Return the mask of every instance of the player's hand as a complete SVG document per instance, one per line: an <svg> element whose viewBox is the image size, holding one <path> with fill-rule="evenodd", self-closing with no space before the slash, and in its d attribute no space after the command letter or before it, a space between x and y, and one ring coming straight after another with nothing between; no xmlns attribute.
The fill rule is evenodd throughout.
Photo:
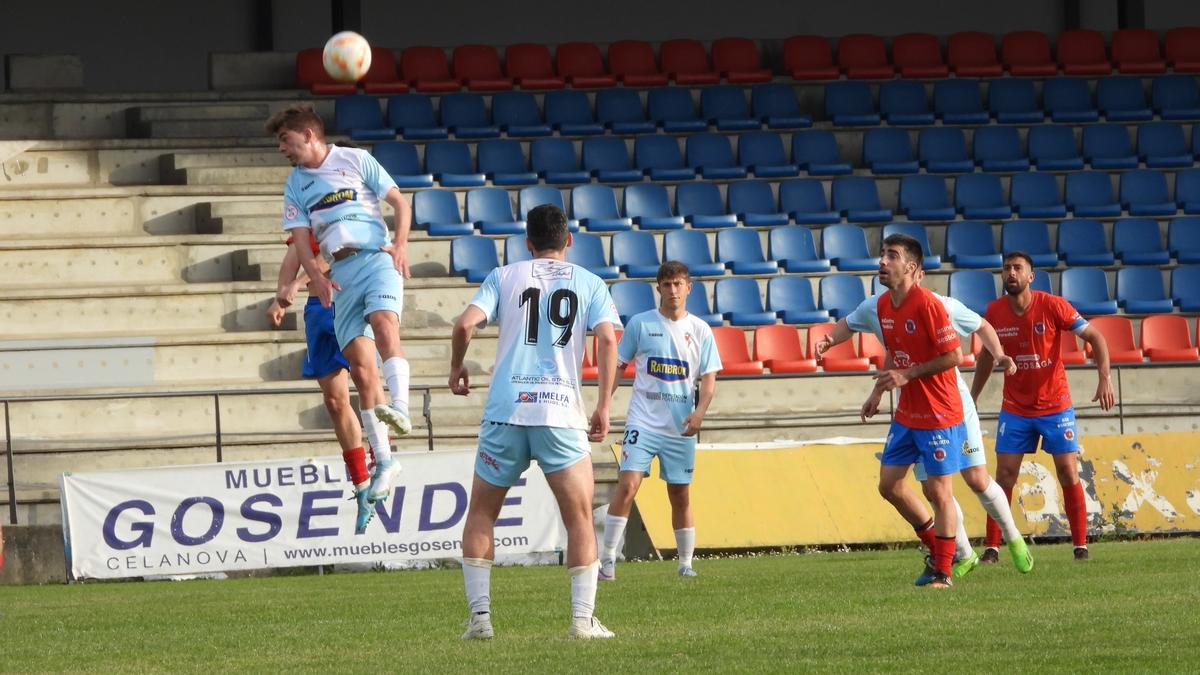
<svg viewBox="0 0 1200 675"><path fill-rule="evenodd" d="M266 314L271 326L278 328L281 324L286 312L277 299L272 301L271 305L268 308Z"/></svg>
<svg viewBox="0 0 1200 675"><path fill-rule="evenodd" d="M1095 395L1092 400L1094 403L1098 401L1102 410L1106 411L1111 410L1115 403L1115 396L1110 377L1106 376L1101 376L1099 381Z"/></svg>
<svg viewBox="0 0 1200 675"><path fill-rule="evenodd" d="M448 382L449 387L453 394L463 396L470 394L469 373L465 365L456 368L452 366Z"/></svg>
<svg viewBox="0 0 1200 675"><path fill-rule="evenodd" d="M314 291L324 308L328 308L332 306L333 302L333 292L342 290L340 285L335 281L324 275L319 275L310 281Z"/></svg>
<svg viewBox="0 0 1200 675"><path fill-rule="evenodd" d="M686 417L684 421L682 435L686 437L694 436L700 431L703 421L703 415L694 412Z"/></svg>
<svg viewBox="0 0 1200 675"><path fill-rule="evenodd" d="M897 369L882 371L873 376L878 383L884 390L889 391L902 387L909 382L909 378L905 370Z"/></svg>
<svg viewBox="0 0 1200 675"><path fill-rule="evenodd" d="M411 279L411 273L407 259L406 245L397 245L393 243L381 248L381 250L388 252L391 256L395 267L401 274L404 279Z"/></svg>
<svg viewBox="0 0 1200 675"><path fill-rule="evenodd" d="M608 411L597 408L591 416L588 437L589 441L598 443L604 441L610 429L610 421Z"/></svg>
<svg viewBox="0 0 1200 675"><path fill-rule="evenodd" d="M816 357L821 357L829 349L833 346L833 342L831 336L827 334L820 339L814 346Z"/></svg>
<svg viewBox="0 0 1200 675"><path fill-rule="evenodd" d="M1009 356L1006 355L995 359L995 366L1003 370L1006 375L1011 376L1016 374L1017 368L1015 361Z"/></svg>
<svg viewBox="0 0 1200 675"><path fill-rule="evenodd" d="M873 392L871 396L865 401L860 410L860 421L866 423L867 419L873 417L878 411L881 397Z"/></svg>

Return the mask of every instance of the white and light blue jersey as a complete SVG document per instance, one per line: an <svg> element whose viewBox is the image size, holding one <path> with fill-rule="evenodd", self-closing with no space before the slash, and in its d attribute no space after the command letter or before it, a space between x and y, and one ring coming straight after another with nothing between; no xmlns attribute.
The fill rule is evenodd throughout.
<svg viewBox="0 0 1200 675"><path fill-rule="evenodd" d="M313 169L297 165L288 177L284 192L283 229L288 230L301 227L310 227L323 252L328 256L343 248L378 249L389 243L387 227L381 212L379 202L396 184L386 170L365 150L330 145L328 154L320 167Z"/></svg>
<svg viewBox="0 0 1200 675"><path fill-rule="evenodd" d="M580 388L583 354L588 340L587 331L604 322L613 324L614 329L621 326L615 305L604 282L588 270L568 262L539 258L495 268L486 278L471 303L483 311L489 323L499 322L497 356L483 416L484 420L518 425L586 429L588 425Z"/></svg>
<svg viewBox="0 0 1200 675"><path fill-rule="evenodd" d="M618 345L619 363L635 363L636 372L626 426L673 437L682 436L684 420L695 410L694 392L697 381L701 376L721 370L722 366L711 330L707 323L688 313L676 322L664 316L656 308L631 317Z"/></svg>

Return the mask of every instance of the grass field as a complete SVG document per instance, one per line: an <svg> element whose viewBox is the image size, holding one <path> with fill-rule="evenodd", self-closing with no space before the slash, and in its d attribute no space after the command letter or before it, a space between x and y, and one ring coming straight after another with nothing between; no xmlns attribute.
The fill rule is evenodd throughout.
<svg viewBox="0 0 1200 675"><path fill-rule="evenodd" d="M615 640L576 644L566 640L568 582L564 568L502 568L493 572L493 608L497 637L489 643L463 643L458 639L466 612L459 570L293 576L234 580L0 588L0 671L371 671L378 672L679 671L916 670L1196 672L1200 666L1200 538L1094 544L1092 561L1076 564L1067 545L1033 547L1038 563L1033 575L1019 576L1008 562L978 570L948 591L912 587L921 562L915 550L756 556L698 560L695 580L675 577L673 562L621 564L618 582L600 587L597 614L618 635Z"/></svg>

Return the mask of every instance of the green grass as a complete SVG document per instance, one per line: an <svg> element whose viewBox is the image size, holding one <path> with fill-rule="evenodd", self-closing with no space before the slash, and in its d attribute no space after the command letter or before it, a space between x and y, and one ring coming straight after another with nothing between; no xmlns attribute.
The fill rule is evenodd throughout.
<svg viewBox="0 0 1200 675"><path fill-rule="evenodd" d="M982 567L947 592L912 587L921 562L914 550L755 556L698 560L699 578L676 578L673 562L621 564L618 582L600 587L597 614L618 635L615 640L586 643L567 642L568 580L563 568L502 568L493 571L493 609L497 638L489 643L464 643L458 640L466 614L460 572L451 570L279 577L233 580L0 588L0 671L288 671L463 672L596 671L953 671L1194 671L1200 667L1200 539L1094 544L1091 562L1074 563L1068 545L1037 546L1035 573L1019 576L1005 557L999 566Z"/></svg>

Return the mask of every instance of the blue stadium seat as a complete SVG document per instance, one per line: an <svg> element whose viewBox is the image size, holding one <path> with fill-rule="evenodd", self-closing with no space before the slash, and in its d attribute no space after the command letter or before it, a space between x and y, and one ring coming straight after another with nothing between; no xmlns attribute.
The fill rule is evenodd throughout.
<svg viewBox="0 0 1200 675"><path fill-rule="evenodd" d="M1181 266L1174 269L1171 276L1171 296L1179 307L1180 311L1189 313L1200 312L1200 265L1193 265L1189 266Z"/></svg>
<svg viewBox="0 0 1200 675"><path fill-rule="evenodd" d="M562 194L558 188L549 186L536 186L521 189L518 195L518 212L521 220L526 220L530 210L542 204L553 204L566 212L566 208ZM572 219L568 221L569 230L576 231L579 226L578 222Z"/></svg>
<svg viewBox="0 0 1200 675"><path fill-rule="evenodd" d="M494 139L480 142L476 147L478 168L494 186L515 186L534 185L538 183L538 175L529 169L523 149L518 141L506 139Z"/></svg>
<svg viewBox="0 0 1200 675"><path fill-rule="evenodd" d="M596 120L616 134L632 134L655 133L657 129L657 123L647 119L642 106L641 98L636 90L621 88L611 88L598 91L596 95Z"/></svg>
<svg viewBox="0 0 1200 675"><path fill-rule="evenodd" d="M1163 243L1158 222L1148 218L1127 218L1118 220L1113 224L1113 249L1116 256L1124 265L1167 265L1170 260L1170 255Z"/></svg>
<svg viewBox="0 0 1200 675"><path fill-rule="evenodd" d="M1186 213L1191 214L1200 214L1200 169L1191 169L1175 173L1175 200L1178 207Z"/></svg>
<svg viewBox="0 0 1200 675"><path fill-rule="evenodd" d="M1109 175L1101 172L1084 171L1067 174L1065 181L1065 200L1068 207L1076 217L1111 217L1120 215L1121 208L1114 194Z"/></svg>
<svg viewBox="0 0 1200 675"><path fill-rule="evenodd" d="M619 232L610 237L610 260L627 278L655 278L660 265L657 246L653 235L647 232L634 232Z"/></svg>
<svg viewBox="0 0 1200 675"><path fill-rule="evenodd" d="M877 270L879 265L879 257L871 255L864 230L856 225L839 224L827 227L822 232L822 256L827 259L840 271L870 271Z"/></svg>
<svg viewBox="0 0 1200 675"><path fill-rule="evenodd" d="M924 86L921 82L913 80L895 80L882 83L879 88L879 109L881 116L891 125L924 125L933 124L935 119L924 90Z"/></svg>
<svg viewBox="0 0 1200 675"><path fill-rule="evenodd" d="M701 93L701 116L720 131L735 131L756 130L761 128L761 123L757 118L751 117L743 90L739 87L731 85L719 85L702 88Z"/></svg>
<svg viewBox="0 0 1200 675"><path fill-rule="evenodd" d="M486 184L486 176L476 171L471 158L469 146L465 142L445 140L428 142L425 146L425 171L434 176L442 187L479 187Z"/></svg>
<svg viewBox="0 0 1200 675"><path fill-rule="evenodd" d="M676 260L685 264L689 269L692 276L723 276L727 267L722 263L714 262L710 251L707 237L705 233L697 230L686 229L669 231L663 237L663 261Z"/></svg>
<svg viewBox="0 0 1200 675"><path fill-rule="evenodd" d="M791 221L788 213L780 211L770 184L762 181L751 181L738 181L728 184L727 189L728 212L736 216L738 220L748 226L757 227L786 225Z"/></svg>
<svg viewBox="0 0 1200 675"><path fill-rule="evenodd" d="M451 257L450 268L452 274L464 276L469 283L482 283L490 272L499 265L495 244L491 238L476 235L469 235L456 238L451 241Z"/></svg>
<svg viewBox="0 0 1200 675"><path fill-rule="evenodd" d="M812 232L807 228L800 226L783 226L770 229L768 240L769 258L776 261L783 270L789 273L817 273L826 272L831 269L829 260L817 256Z"/></svg>
<svg viewBox="0 0 1200 675"><path fill-rule="evenodd" d="M1057 233L1057 251L1068 266L1107 266L1115 264L1115 257L1108 244L1103 224L1096 220L1084 219L1066 220L1059 223Z"/></svg>
<svg viewBox="0 0 1200 675"><path fill-rule="evenodd" d="M586 183L591 180L591 173L581 169L572 141L564 138L539 138L530 144L530 166L546 183L559 184L573 184Z"/></svg>
<svg viewBox="0 0 1200 675"><path fill-rule="evenodd" d="M1200 263L1200 218L1192 217L1178 217L1171 220L1168 226L1168 249L1171 255L1181 264L1191 264Z"/></svg>
<svg viewBox="0 0 1200 675"><path fill-rule="evenodd" d="M1163 120L1179 120L1200 119L1200 87L1192 75L1173 74L1155 77L1152 86L1152 107Z"/></svg>
<svg viewBox="0 0 1200 675"><path fill-rule="evenodd" d="M1062 218L1066 216L1066 207L1060 196L1056 176L1047 173L1027 172L1012 175L1010 186L1010 201L1015 212L1022 218Z"/></svg>
<svg viewBox="0 0 1200 675"><path fill-rule="evenodd" d="M918 173L920 164L915 160L911 143L907 131L893 128L880 128L867 130L863 137L863 162L875 174L895 174Z"/></svg>
<svg viewBox="0 0 1200 675"><path fill-rule="evenodd" d="M729 322L731 326L751 326L770 325L776 323L776 313L764 310L757 280L750 279L731 278L718 280L715 285L713 309Z"/></svg>
<svg viewBox="0 0 1200 675"><path fill-rule="evenodd" d="M666 188L661 185L644 183L627 186L624 190L623 198L624 212L641 230L659 230L682 229L685 225L684 219L672 211Z"/></svg>
<svg viewBox="0 0 1200 675"><path fill-rule="evenodd" d="M724 322L720 314L712 312L707 287L704 281L694 280L692 284L692 289L687 296L685 308L687 312L711 326L722 326Z"/></svg>
<svg viewBox="0 0 1200 675"><path fill-rule="evenodd" d="M1030 286L1034 290L1040 291L1053 294L1054 292L1052 288L1051 281L1049 274L1046 270L1036 269L1034 272L1034 279Z"/></svg>
<svg viewBox="0 0 1200 675"><path fill-rule="evenodd" d="M935 270L941 268L941 257L933 253L925 227L922 223L904 222L893 222L884 227L882 233L882 239L894 234L903 234L916 239L921 246L924 255L923 266L924 270Z"/></svg>
<svg viewBox="0 0 1200 675"><path fill-rule="evenodd" d="M1050 247L1049 232L1045 222L1031 220L1015 220L1004 223L1001 230L1001 249L1004 254L1015 251L1022 251L1028 254L1032 259L1035 267L1056 267L1059 261L1059 255Z"/></svg>
<svg viewBox="0 0 1200 675"><path fill-rule="evenodd" d="M667 133L687 133L707 130L707 122L698 118L690 89L677 87L658 87L650 90L647 96L647 117L655 122Z"/></svg>
<svg viewBox="0 0 1200 675"><path fill-rule="evenodd" d="M505 238L504 243L504 265L534 259L528 248L526 244L527 238L525 234L514 234Z"/></svg>
<svg viewBox="0 0 1200 675"><path fill-rule="evenodd" d="M854 222L879 222L892 220L892 210L881 207L876 184L871 178L860 176L843 176L833 180L831 190L832 209L848 220Z"/></svg>
<svg viewBox="0 0 1200 675"><path fill-rule="evenodd" d="M968 309L982 316L986 313L987 305L998 297L995 280L995 276L992 272L983 270L959 270L950 274L948 282L948 295L962 302Z"/></svg>
<svg viewBox="0 0 1200 675"><path fill-rule="evenodd" d="M589 172L601 183L640 182L643 177L643 171L634 167L629 155L624 139L612 136L585 138L582 143L582 161L584 170Z"/></svg>
<svg viewBox="0 0 1200 675"><path fill-rule="evenodd" d="M810 280L804 277L787 275L769 279L767 287L767 310L774 312L784 324L801 324L824 323L829 320L829 311L822 309L818 309L815 304Z"/></svg>
<svg viewBox="0 0 1200 675"><path fill-rule="evenodd" d="M1004 190L999 177L991 174L980 174L968 173L957 177L955 181L955 206L965 219L1006 219L1012 217L1012 210L1005 198Z"/></svg>
<svg viewBox="0 0 1200 675"><path fill-rule="evenodd" d="M466 220L475 224L482 235L497 235L518 234L525 232L525 222L516 218L513 212L511 199L508 192L500 188L490 187L471 190L466 195Z"/></svg>
<svg viewBox="0 0 1200 675"><path fill-rule="evenodd" d="M1078 151L1072 129L1068 126L1042 125L1031 127L1028 133L1028 151L1031 164L1041 170L1045 171L1066 170L1070 171L1083 169L1084 161Z"/></svg>
<svg viewBox="0 0 1200 675"><path fill-rule="evenodd" d="M999 268L1002 264L1002 257L996 248L991 224L975 221L960 221L948 224L946 231L946 259L958 268Z"/></svg>
<svg viewBox="0 0 1200 675"><path fill-rule="evenodd" d="M651 180L664 181L690 180L695 178L695 170L685 165L676 137L665 135L640 135L635 137L634 146L634 162Z"/></svg>
<svg viewBox="0 0 1200 675"><path fill-rule="evenodd" d="M1099 124L1085 127L1082 136L1083 156L1093 169L1101 169L1108 170L1137 168L1138 159L1134 151L1127 132L1124 126L1112 124Z"/></svg>
<svg viewBox="0 0 1200 675"><path fill-rule="evenodd" d="M738 163L752 172L758 178L782 178L799 176L799 166L788 162L782 140L777 133L770 131L754 131L741 134L738 138Z"/></svg>
<svg viewBox="0 0 1200 675"><path fill-rule="evenodd" d="M1099 315L1116 314L1118 310L1117 302L1110 295L1106 276L1104 271L1098 268L1072 267L1063 271L1060 278L1060 295L1073 305L1078 312L1085 315Z"/></svg>
<svg viewBox="0 0 1200 675"><path fill-rule="evenodd" d="M1123 208L1133 216L1157 216L1174 215L1177 209L1175 202L1170 198L1166 175L1150 168L1122 173L1119 179L1119 198Z"/></svg>
<svg viewBox="0 0 1200 675"><path fill-rule="evenodd" d="M399 94L387 98L387 125L397 131L407 140L436 140L448 138L448 130L436 121L431 99L427 96L419 94Z"/></svg>
<svg viewBox="0 0 1200 675"><path fill-rule="evenodd" d="M971 173L974 169L974 162L968 155L965 136L960 128L949 127L931 127L920 131L918 138L918 155L920 163L929 173Z"/></svg>
<svg viewBox="0 0 1200 675"><path fill-rule="evenodd" d="M562 135L567 136L604 134L605 130L604 125L597 122L593 114L590 101L584 92L576 90L559 90L547 92L544 97L544 113L546 122Z"/></svg>
<svg viewBox="0 0 1200 675"><path fill-rule="evenodd" d="M712 228L733 227L737 225L737 217L726 212L721 194L716 184L704 182L679 183L675 188L675 212L696 228Z"/></svg>
<svg viewBox="0 0 1200 675"><path fill-rule="evenodd" d="M618 278L620 274L618 266L608 264L605 259L602 239L598 235L580 232L573 234L573 240L566 252L567 261L583 267L603 279L609 280Z"/></svg>
<svg viewBox="0 0 1200 675"><path fill-rule="evenodd" d="M642 312L655 309L657 305L653 289L650 283L642 281L625 280L615 282L608 287L622 324L626 324L631 317Z"/></svg>
<svg viewBox="0 0 1200 675"><path fill-rule="evenodd" d="M1194 160L1187 146L1182 125L1174 122L1151 122L1137 126L1137 150L1140 158L1149 168L1191 167Z"/></svg>
<svg viewBox="0 0 1200 675"><path fill-rule="evenodd" d="M338 97L335 102L335 131L339 134L347 134L354 140L393 140L396 134L394 130L386 125L377 99L371 96L355 94Z"/></svg>
<svg viewBox="0 0 1200 675"><path fill-rule="evenodd" d="M822 276L819 283L820 307L828 312L831 317L836 320L848 315L867 298L860 277L844 274Z"/></svg>
<svg viewBox="0 0 1200 675"><path fill-rule="evenodd" d="M1055 123L1084 123L1097 121L1099 117L1098 111L1093 106L1087 80L1069 77L1054 77L1046 80L1043 85L1043 107Z"/></svg>
<svg viewBox="0 0 1200 675"><path fill-rule="evenodd" d="M968 79L947 79L938 81L934 84L934 108L936 116L946 124L988 124L990 120L989 113L985 110L977 81Z"/></svg>
<svg viewBox="0 0 1200 675"><path fill-rule="evenodd" d="M796 131L792 136L792 162L811 175L844 175L852 172L852 167L840 158L836 140L832 133L826 130Z"/></svg>
<svg viewBox="0 0 1200 675"><path fill-rule="evenodd" d="M878 125L882 119L875 109L870 88L865 82L838 81L827 84L824 89L824 105L825 117L838 126L869 126Z"/></svg>
<svg viewBox="0 0 1200 675"><path fill-rule="evenodd" d="M797 129L811 127L812 117L802 112L795 91L789 84L759 84L751 87L751 110L753 115L766 124L769 129Z"/></svg>
<svg viewBox="0 0 1200 675"><path fill-rule="evenodd" d="M591 184L573 187L571 191L571 199L572 217L590 232L610 232L628 230L632 228L632 219L620 215L614 191L609 185Z"/></svg>
<svg viewBox="0 0 1200 675"><path fill-rule="evenodd" d="M372 154L389 174L400 188L425 188L430 187L434 184L433 175L424 173L421 169L416 147L408 143L392 141L377 143L372 147Z"/></svg>
<svg viewBox="0 0 1200 675"><path fill-rule="evenodd" d="M1021 78L989 79L988 86L988 109L999 124L1036 124L1044 121L1045 114L1038 104L1032 80Z"/></svg>
<svg viewBox="0 0 1200 675"><path fill-rule="evenodd" d="M1143 121L1152 119L1153 115L1148 104L1140 78L1132 76L1110 76L1100 78L1097 83L1096 90L1097 106L1108 121Z"/></svg>
<svg viewBox="0 0 1200 675"><path fill-rule="evenodd" d="M429 189L416 192L413 196L413 220L415 225L428 231L429 236L459 236L472 234L474 230L473 224L464 222L460 211L455 193L449 190Z"/></svg>
<svg viewBox="0 0 1200 675"><path fill-rule="evenodd" d="M794 222L801 224L832 224L840 221L840 214L830 210L822 182L812 179L795 179L781 182L779 186L779 196L780 210L789 215Z"/></svg>
<svg viewBox="0 0 1200 675"><path fill-rule="evenodd" d="M527 137L550 136L553 132L550 126L543 121L536 99L528 92L509 91L492 94L492 109L493 121L509 137Z"/></svg>
<svg viewBox="0 0 1200 675"><path fill-rule="evenodd" d="M900 181L899 194L899 211L907 216L910 220L933 221L946 221L955 219L956 210L950 203L944 178L932 175L904 176Z"/></svg>
<svg viewBox="0 0 1200 675"><path fill-rule="evenodd" d="M728 137L715 133L704 133L686 137L685 152L688 165L704 178L719 179L745 178L747 173L745 168L736 163Z"/></svg>
<svg viewBox="0 0 1200 675"><path fill-rule="evenodd" d="M716 259L726 265L734 275L750 275L777 274L778 266L776 261L766 259L763 253L758 231L744 228L732 228L719 231L716 238Z"/></svg>
<svg viewBox="0 0 1200 675"><path fill-rule="evenodd" d="M475 93L453 93L440 96L440 117L442 125L458 138L468 139L497 138L500 134L500 127L493 125L489 116L482 96Z"/></svg>
<svg viewBox="0 0 1200 675"><path fill-rule="evenodd" d="M1157 267L1125 267L1117 271L1116 284L1116 298L1118 303L1126 313L1137 314L1162 314L1171 313L1174 309L1174 301L1167 295L1162 277L1163 273Z"/></svg>
<svg viewBox="0 0 1200 675"><path fill-rule="evenodd" d="M984 172L1016 172L1027 171L1031 165L1025 153L1017 128L1004 126L978 128L974 131L973 142L973 158Z"/></svg>

